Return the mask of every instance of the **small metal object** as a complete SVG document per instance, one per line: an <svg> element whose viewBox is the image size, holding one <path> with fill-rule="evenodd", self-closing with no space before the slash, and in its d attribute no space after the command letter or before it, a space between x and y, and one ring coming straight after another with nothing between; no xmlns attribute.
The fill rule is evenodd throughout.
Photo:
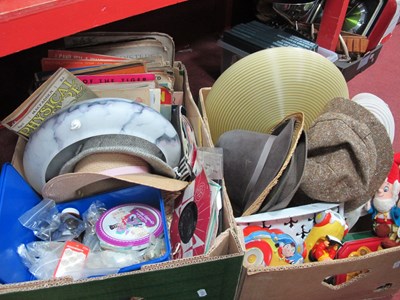
<svg viewBox="0 0 400 300"><path fill-rule="evenodd" d="M68 217L64 220L64 224L65 224L67 229L72 231L73 230L78 228L79 224L79 220L76 219L72 217Z"/></svg>

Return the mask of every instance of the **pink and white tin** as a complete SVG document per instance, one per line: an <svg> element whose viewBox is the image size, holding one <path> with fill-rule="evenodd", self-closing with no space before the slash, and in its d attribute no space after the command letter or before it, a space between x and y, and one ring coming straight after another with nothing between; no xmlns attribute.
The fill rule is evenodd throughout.
<svg viewBox="0 0 400 300"><path fill-rule="evenodd" d="M150 238L153 234L157 239L163 232L163 227L161 214L159 210L146 204L131 203L129 204L119 205L105 212L101 217L96 224L96 232L102 247L117 250L140 250L146 248L150 243Z"/></svg>

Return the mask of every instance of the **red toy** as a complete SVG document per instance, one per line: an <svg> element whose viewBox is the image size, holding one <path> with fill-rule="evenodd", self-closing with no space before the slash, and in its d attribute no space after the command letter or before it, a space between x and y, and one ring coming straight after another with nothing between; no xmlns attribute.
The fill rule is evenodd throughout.
<svg viewBox="0 0 400 300"><path fill-rule="evenodd" d="M356 240L346 241L341 248L337 251L337 258L342 259L340 258L357 257L362 256L372 252L374 252L382 249L381 244L382 238L376 237L370 237ZM362 273L368 272L368 270L360 270L352 272L345 274L340 274L336 276L336 285L341 284L353 278Z"/></svg>
<svg viewBox="0 0 400 300"><path fill-rule="evenodd" d="M312 261L318 261L331 260L335 259L337 251L342 244L341 241L336 238L332 236L327 235L327 236L319 239L315 244L309 253L309 260Z"/></svg>

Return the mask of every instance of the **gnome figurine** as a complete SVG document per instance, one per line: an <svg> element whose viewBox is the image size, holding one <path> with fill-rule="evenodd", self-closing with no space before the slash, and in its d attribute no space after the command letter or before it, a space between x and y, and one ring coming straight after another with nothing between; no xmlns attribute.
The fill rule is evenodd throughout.
<svg viewBox="0 0 400 300"><path fill-rule="evenodd" d="M365 207L372 216L373 220L373 229L377 236L383 238L382 245L383 248L388 248L400 245L400 209L399 194L400 190L399 177L400 153L396 153L394 156L394 161L388 177L375 194L373 198L367 203Z"/></svg>

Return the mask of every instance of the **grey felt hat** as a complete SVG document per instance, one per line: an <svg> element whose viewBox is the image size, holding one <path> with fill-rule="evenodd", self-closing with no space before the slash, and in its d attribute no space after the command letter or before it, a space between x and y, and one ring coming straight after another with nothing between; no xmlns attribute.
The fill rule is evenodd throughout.
<svg viewBox="0 0 400 300"><path fill-rule="evenodd" d="M262 204L259 212L273 211L285 208L289 205L300 185L304 172L307 156L307 136L305 131L303 131L288 165L282 174L277 183L268 194Z"/></svg>
<svg viewBox="0 0 400 300"><path fill-rule="evenodd" d="M327 104L322 114L313 122L308 131L308 153L307 162L300 188L307 196L317 201L332 202L344 202L346 211L352 210L367 202L384 181L391 167L393 160L393 151L390 139L384 126L370 111L353 101L342 98L335 98Z"/></svg>
<svg viewBox="0 0 400 300"><path fill-rule="evenodd" d="M278 183L280 178L288 166L295 151L298 142L303 131L304 121L304 117L302 113L296 113L287 117L273 129L271 133L267 134L245 130L234 130L228 131L222 134L215 146L223 148L224 166L224 177L228 194L235 214L237 216L254 214L262 207L267 196ZM274 201L278 201L278 199L275 194Z"/></svg>

